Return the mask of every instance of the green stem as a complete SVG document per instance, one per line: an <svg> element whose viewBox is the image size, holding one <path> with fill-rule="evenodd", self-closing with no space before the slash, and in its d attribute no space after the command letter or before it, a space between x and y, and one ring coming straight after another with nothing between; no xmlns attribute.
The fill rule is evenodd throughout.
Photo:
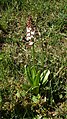
<svg viewBox="0 0 67 119"><path fill-rule="evenodd" d="M34 49L34 45L33 43L32 50L32 54L33 64L35 67L35 53Z"/></svg>

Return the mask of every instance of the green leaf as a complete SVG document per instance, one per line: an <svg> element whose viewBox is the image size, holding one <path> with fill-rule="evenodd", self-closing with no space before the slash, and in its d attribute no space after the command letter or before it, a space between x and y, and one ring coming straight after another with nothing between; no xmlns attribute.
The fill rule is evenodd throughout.
<svg viewBox="0 0 67 119"><path fill-rule="evenodd" d="M31 85L33 84L32 79L30 67L25 65L25 74L27 79Z"/></svg>
<svg viewBox="0 0 67 119"><path fill-rule="evenodd" d="M42 84L46 83L46 82L48 79L48 77L50 73L49 69L47 72L48 73L46 73L44 78Z"/></svg>
<svg viewBox="0 0 67 119"><path fill-rule="evenodd" d="M38 71L35 77L34 82L34 86L39 86L40 78L40 71Z"/></svg>
<svg viewBox="0 0 67 119"><path fill-rule="evenodd" d="M36 75L36 70L34 66L31 68L31 71L32 79L33 81Z"/></svg>
<svg viewBox="0 0 67 119"><path fill-rule="evenodd" d="M34 94L38 94L39 92L39 87L40 75L40 71L38 71L35 77L33 84L32 91L33 89Z"/></svg>
<svg viewBox="0 0 67 119"><path fill-rule="evenodd" d="M40 78L41 83L42 82L46 73L47 70L45 70L41 73Z"/></svg>

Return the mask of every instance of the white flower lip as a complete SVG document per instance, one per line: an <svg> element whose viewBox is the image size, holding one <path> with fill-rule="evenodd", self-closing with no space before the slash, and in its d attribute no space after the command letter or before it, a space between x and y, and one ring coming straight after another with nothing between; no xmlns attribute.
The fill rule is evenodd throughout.
<svg viewBox="0 0 67 119"><path fill-rule="evenodd" d="M31 34L31 38L34 38L33 34L32 36Z"/></svg>
<svg viewBox="0 0 67 119"><path fill-rule="evenodd" d="M31 36L30 35L30 33L27 33L27 37Z"/></svg>
<svg viewBox="0 0 67 119"><path fill-rule="evenodd" d="M27 41L31 40L31 37L29 35L26 39Z"/></svg>
<svg viewBox="0 0 67 119"><path fill-rule="evenodd" d="M26 31L29 32L31 31L31 27L27 28L29 27L26 27Z"/></svg>
<svg viewBox="0 0 67 119"><path fill-rule="evenodd" d="M35 33L35 31L31 31L31 35L34 35Z"/></svg>
<svg viewBox="0 0 67 119"><path fill-rule="evenodd" d="M27 28L31 31L31 27Z"/></svg>
<svg viewBox="0 0 67 119"><path fill-rule="evenodd" d="M29 44L30 46L33 45L34 42L30 41Z"/></svg>

